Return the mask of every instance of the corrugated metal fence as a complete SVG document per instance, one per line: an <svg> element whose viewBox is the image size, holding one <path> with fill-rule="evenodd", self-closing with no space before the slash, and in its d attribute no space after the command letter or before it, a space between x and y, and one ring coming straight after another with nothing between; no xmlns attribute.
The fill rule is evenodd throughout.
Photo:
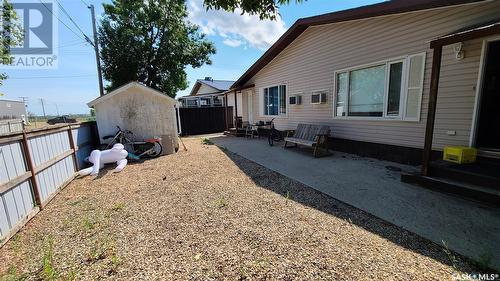
<svg viewBox="0 0 500 281"><path fill-rule="evenodd" d="M84 165L84 157L88 156L94 145L95 137L95 123L91 122L77 125L66 125L0 136L0 246L2 245L57 194L57 192L67 185L75 176L75 172Z"/></svg>
<svg viewBox="0 0 500 281"><path fill-rule="evenodd" d="M5 134L7 134L15 132L19 132L23 131L24 128L23 121L19 119L15 119L11 120L4 120L0 121L0 135Z"/></svg>

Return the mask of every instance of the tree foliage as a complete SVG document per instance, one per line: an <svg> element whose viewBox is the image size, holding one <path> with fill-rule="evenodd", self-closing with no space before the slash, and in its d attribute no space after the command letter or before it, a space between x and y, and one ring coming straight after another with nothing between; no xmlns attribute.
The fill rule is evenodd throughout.
<svg viewBox="0 0 500 281"><path fill-rule="evenodd" d="M279 5L289 4L291 0L204 0L204 3L207 9L223 9L227 11L234 12L237 8L241 10L242 14L247 13L253 15L259 15L260 19L270 19L274 20L279 13L278 9ZM295 3L300 3L305 0L295 0Z"/></svg>
<svg viewBox="0 0 500 281"><path fill-rule="evenodd" d="M4 64L9 62L11 57L11 47L16 46L23 38L23 34L19 19L13 8L12 4L5 0L0 0L0 64ZM4 73L0 73L0 87L3 83L3 82L8 76Z"/></svg>
<svg viewBox="0 0 500 281"><path fill-rule="evenodd" d="M112 90L131 81L138 81L148 86L159 90L175 98L177 90L182 90L188 87L187 76L184 68L188 65L196 68L205 64L211 64L210 55L215 53L214 44L205 39L205 35L200 32L197 26L187 21L187 11L184 0L147 0L141 1L113 0L111 4L103 4L105 12L99 31L99 41L104 77L111 83L107 88Z"/></svg>

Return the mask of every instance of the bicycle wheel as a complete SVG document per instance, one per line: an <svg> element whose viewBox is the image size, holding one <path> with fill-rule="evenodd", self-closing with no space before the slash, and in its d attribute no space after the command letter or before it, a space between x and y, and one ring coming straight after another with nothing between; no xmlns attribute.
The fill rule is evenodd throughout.
<svg viewBox="0 0 500 281"><path fill-rule="evenodd" d="M274 130L270 130L269 134L268 135L268 142L270 146L273 146L274 142Z"/></svg>
<svg viewBox="0 0 500 281"><path fill-rule="evenodd" d="M160 156L162 152L162 146L159 142L155 142L154 145L153 149L148 153L148 157L153 158Z"/></svg>

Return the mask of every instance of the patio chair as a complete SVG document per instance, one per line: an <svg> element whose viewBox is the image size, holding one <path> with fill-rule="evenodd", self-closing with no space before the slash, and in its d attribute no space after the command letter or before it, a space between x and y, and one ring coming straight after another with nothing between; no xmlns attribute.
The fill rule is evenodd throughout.
<svg viewBox="0 0 500 281"><path fill-rule="evenodd" d="M245 121L244 123L243 121L243 128L245 131L245 137L249 137L252 138L256 136L260 138L257 128L258 127Z"/></svg>

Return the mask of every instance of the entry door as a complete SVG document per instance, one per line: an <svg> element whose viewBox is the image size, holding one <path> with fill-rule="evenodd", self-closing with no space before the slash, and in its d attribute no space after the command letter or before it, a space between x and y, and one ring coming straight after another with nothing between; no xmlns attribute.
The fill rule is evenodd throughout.
<svg viewBox="0 0 500 281"><path fill-rule="evenodd" d="M252 91L248 91L247 94L247 103L248 121L251 125L252 124L254 123L253 116L253 93Z"/></svg>
<svg viewBox="0 0 500 281"><path fill-rule="evenodd" d="M500 41L488 42L482 86L482 91L480 100L478 127L476 134L476 146L482 149L489 150L500 151Z"/></svg>

